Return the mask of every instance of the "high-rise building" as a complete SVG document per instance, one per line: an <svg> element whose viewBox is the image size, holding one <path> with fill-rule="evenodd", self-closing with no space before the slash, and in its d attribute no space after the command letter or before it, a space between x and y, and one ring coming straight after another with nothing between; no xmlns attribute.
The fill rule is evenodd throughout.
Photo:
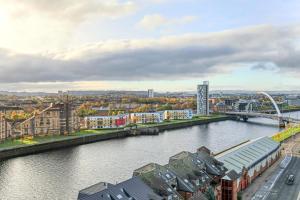
<svg viewBox="0 0 300 200"><path fill-rule="evenodd" d="M154 96L154 90L152 89L148 89L148 98L153 98Z"/></svg>
<svg viewBox="0 0 300 200"><path fill-rule="evenodd" d="M198 85L197 88L197 114L200 115L209 115L209 83L208 81L204 81L202 85Z"/></svg>

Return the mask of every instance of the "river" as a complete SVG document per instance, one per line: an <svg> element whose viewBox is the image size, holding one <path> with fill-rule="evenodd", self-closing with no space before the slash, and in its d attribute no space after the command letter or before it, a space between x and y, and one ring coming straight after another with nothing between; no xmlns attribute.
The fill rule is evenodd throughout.
<svg viewBox="0 0 300 200"><path fill-rule="evenodd" d="M157 136L143 136L112 140L83 145L75 147L11 159L0 162L0 200L29 200L33 199L44 200L66 200L77 199L78 191L86 187L101 181L107 181L113 183L119 182L132 176L133 170L142 166L150 162L156 162L160 164L166 164L169 157L181 151L185 150L194 152L199 147L204 145L211 149L213 152L217 152L246 140L264 136L269 136L279 131L277 123L271 120L258 119L251 119L248 123L233 121L225 121L168 131L166 131ZM294 117L300 116L300 112L285 114Z"/></svg>

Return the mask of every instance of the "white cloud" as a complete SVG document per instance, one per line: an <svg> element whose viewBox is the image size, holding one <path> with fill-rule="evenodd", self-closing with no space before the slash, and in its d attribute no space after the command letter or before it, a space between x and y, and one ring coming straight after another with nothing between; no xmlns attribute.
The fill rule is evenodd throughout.
<svg viewBox="0 0 300 200"><path fill-rule="evenodd" d="M261 66L265 63L276 67L280 73L290 73L299 74L300 52L294 42L299 39L299 29L296 27L285 27L257 26L241 29L237 29L220 32L200 34L192 34L180 36L165 37L158 39L126 40L119 40L105 41L93 44L63 52L40 55L41 54L19 54L4 49L0 50L0 82L5 83L28 82L59 82L107 80L125 81L140 80L167 80L196 78L223 73L228 73L237 68L246 65L257 65L259 62Z"/></svg>
<svg viewBox="0 0 300 200"><path fill-rule="evenodd" d="M139 21L137 25L147 30L154 30L159 28L177 25L182 25L193 22L196 18L195 16L185 16L178 18L167 18L159 14L153 14L149 15L146 15Z"/></svg>
<svg viewBox="0 0 300 200"><path fill-rule="evenodd" d="M50 1L48 0L29 0L25 1L11 0L10 1L0 0L0 5L4 7L9 10L10 15L13 19L20 20L33 16L43 18L49 18L53 20L67 21L71 23L79 23L84 20L90 16L94 15L110 17L117 17L132 12L135 8L135 4L129 1L122 3L117 0L111 0L107 1L103 0L75 0L77 1L69 0Z"/></svg>
<svg viewBox="0 0 300 200"><path fill-rule="evenodd" d="M47 0L28 0L24 1L12 0L0 0L0 47L11 48L23 52L35 52L51 50L63 47L67 47L72 38L74 32L78 26L87 21L95 20L114 19L134 12L138 7L130 1L108 0L110 1L102 0L59 0L55 1Z"/></svg>

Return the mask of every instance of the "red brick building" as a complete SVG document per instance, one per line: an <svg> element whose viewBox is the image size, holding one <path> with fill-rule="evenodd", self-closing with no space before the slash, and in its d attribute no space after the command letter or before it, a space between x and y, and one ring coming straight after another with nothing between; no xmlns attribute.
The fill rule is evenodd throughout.
<svg viewBox="0 0 300 200"><path fill-rule="evenodd" d="M237 200L237 193L245 189L253 182L255 178L261 174L275 162L280 156L280 144L274 141L268 137L263 137L249 142L216 156L217 159L222 162L229 171L222 179L222 200Z"/></svg>

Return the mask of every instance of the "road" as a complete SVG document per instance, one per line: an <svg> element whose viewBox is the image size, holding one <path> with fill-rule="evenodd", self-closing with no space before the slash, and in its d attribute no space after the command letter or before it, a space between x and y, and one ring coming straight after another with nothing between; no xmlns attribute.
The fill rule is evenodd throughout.
<svg viewBox="0 0 300 200"><path fill-rule="evenodd" d="M269 195L267 199L268 200L283 200L281 199L288 200L300 200L300 142L298 138L294 143L294 145L292 149L292 155L293 155L292 159L290 163L287 167L286 169L280 177L276 182ZM295 176L295 181L293 185L289 185L285 184L286 178L289 174L294 174Z"/></svg>
<svg viewBox="0 0 300 200"><path fill-rule="evenodd" d="M300 200L300 138L300 133L282 144L282 152L284 159L280 160L280 164L276 163L272 166L260 177L245 191L243 195L243 199L260 200ZM295 181L293 185L289 185L285 184L286 179L289 174L295 174Z"/></svg>
<svg viewBox="0 0 300 200"><path fill-rule="evenodd" d="M276 182L267 199L268 200L300 200L300 158L298 157L293 157L288 167ZM295 175L295 181L293 185L288 185L285 183L287 175L291 174L291 173Z"/></svg>

